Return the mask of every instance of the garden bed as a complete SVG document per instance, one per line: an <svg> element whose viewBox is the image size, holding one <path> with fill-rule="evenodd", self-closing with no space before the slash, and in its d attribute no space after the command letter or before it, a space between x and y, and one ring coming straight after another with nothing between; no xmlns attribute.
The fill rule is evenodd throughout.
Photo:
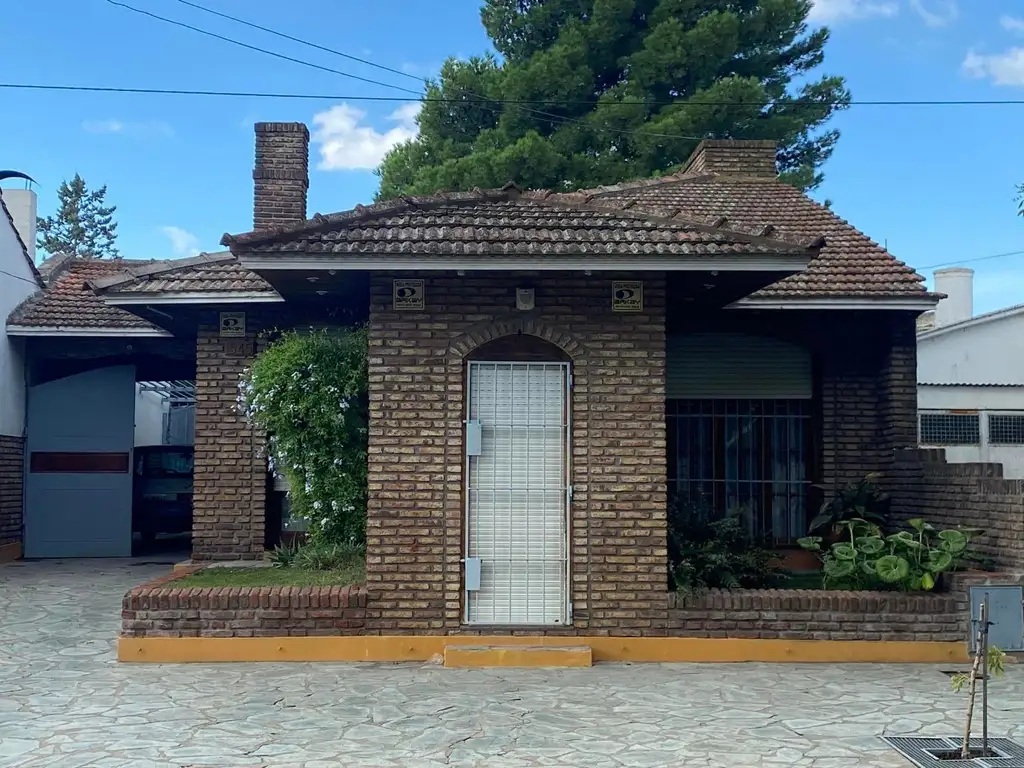
<svg viewBox="0 0 1024 768"><path fill-rule="evenodd" d="M365 579L365 567L363 561L354 561L347 565L336 569L322 570L293 567L284 568L260 567L233 568L229 567L210 567L187 574L175 582L174 586L180 588L203 587L258 587L281 586L307 587L312 586L349 586L363 583Z"/></svg>

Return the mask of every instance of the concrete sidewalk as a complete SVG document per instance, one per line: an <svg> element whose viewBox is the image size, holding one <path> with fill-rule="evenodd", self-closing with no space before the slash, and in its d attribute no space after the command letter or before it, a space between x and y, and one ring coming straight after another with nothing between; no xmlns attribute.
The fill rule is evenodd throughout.
<svg viewBox="0 0 1024 768"><path fill-rule="evenodd" d="M168 562L126 561L31 562L0 566L0 766L71 768L240 767L435 766L584 766L594 768L629 766L861 768L865 766L910 766L877 738L881 735L957 735L961 727L965 697L950 693L948 677L935 667L867 665L603 665L581 670L447 670L435 665L328 664L118 665L113 654L122 594L129 588L170 570ZM990 734L1024 740L1024 669L1016 667L990 685Z"/></svg>

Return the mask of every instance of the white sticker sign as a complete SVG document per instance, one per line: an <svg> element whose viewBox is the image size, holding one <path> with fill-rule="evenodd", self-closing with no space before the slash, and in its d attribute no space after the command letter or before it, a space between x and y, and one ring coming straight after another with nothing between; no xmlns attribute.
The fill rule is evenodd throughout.
<svg viewBox="0 0 1024 768"><path fill-rule="evenodd" d="M425 306L424 295L424 281L420 279L393 280L393 306L395 310L423 310Z"/></svg>
<svg viewBox="0 0 1024 768"><path fill-rule="evenodd" d="M612 309L616 312L643 312L643 283L639 281L613 281L612 286Z"/></svg>
<svg viewBox="0 0 1024 768"><path fill-rule="evenodd" d="M245 337L246 333L245 312L219 312L219 336L222 338L234 338Z"/></svg>

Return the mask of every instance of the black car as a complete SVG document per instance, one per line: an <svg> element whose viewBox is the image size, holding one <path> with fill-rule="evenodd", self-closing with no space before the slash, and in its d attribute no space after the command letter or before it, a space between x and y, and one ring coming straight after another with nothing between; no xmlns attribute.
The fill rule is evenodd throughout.
<svg viewBox="0 0 1024 768"><path fill-rule="evenodd" d="M134 454L133 507L133 534L138 533L144 543L151 542L160 534L178 534L190 532L192 528L194 448L190 446L145 446L135 448Z"/></svg>

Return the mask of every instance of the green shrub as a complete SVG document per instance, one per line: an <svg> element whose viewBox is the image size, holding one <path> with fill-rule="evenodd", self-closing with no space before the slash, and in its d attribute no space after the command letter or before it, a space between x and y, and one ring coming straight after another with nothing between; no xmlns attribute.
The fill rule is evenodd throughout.
<svg viewBox="0 0 1024 768"><path fill-rule="evenodd" d="M775 555L749 533L743 509L735 510L724 516L716 516L706 505L692 501L683 501L669 506L669 573L675 589L681 593L695 595L712 588L734 589L770 587L785 579L782 569L775 564Z"/></svg>
<svg viewBox="0 0 1024 768"><path fill-rule="evenodd" d="M956 570L968 555L970 540L980 534L981 530L965 528L938 530L921 518L907 521L910 528L884 536L879 526L865 520L855 518L838 523L845 535L844 540L832 544L828 550L822 550L823 538L816 536L803 537L798 542L803 548L821 553L825 587L843 589L900 589L906 591L929 591L935 588L942 574Z"/></svg>
<svg viewBox="0 0 1024 768"><path fill-rule="evenodd" d="M239 407L253 426L266 435L270 464L287 478L294 515L308 520L311 541L361 544L365 538L367 482L368 401L367 394L367 339L365 328L283 333L258 355L239 383Z"/></svg>
<svg viewBox="0 0 1024 768"><path fill-rule="evenodd" d="M365 556L363 546L352 543L334 543L322 542L308 544L298 550L294 563L296 567L312 570L336 570L350 566L354 562L360 560Z"/></svg>
<svg viewBox="0 0 1024 768"><path fill-rule="evenodd" d="M808 531L813 534L817 531L836 531L841 523L854 519L862 520L875 525L884 530L888 523L891 499L888 494L882 491L877 482L881 477L880 473L870 473L859 481L846 485L831 498L823 503L817 516L811 521Z"/></svg>
<svg viewBox="0 0 1024 768"><path fill-rule="evenodd" d="M278 544L270 554L269 558L275 567L284 568L291 567L295 562L302 545L297 541L291 541L293 542Z"/></svg>

